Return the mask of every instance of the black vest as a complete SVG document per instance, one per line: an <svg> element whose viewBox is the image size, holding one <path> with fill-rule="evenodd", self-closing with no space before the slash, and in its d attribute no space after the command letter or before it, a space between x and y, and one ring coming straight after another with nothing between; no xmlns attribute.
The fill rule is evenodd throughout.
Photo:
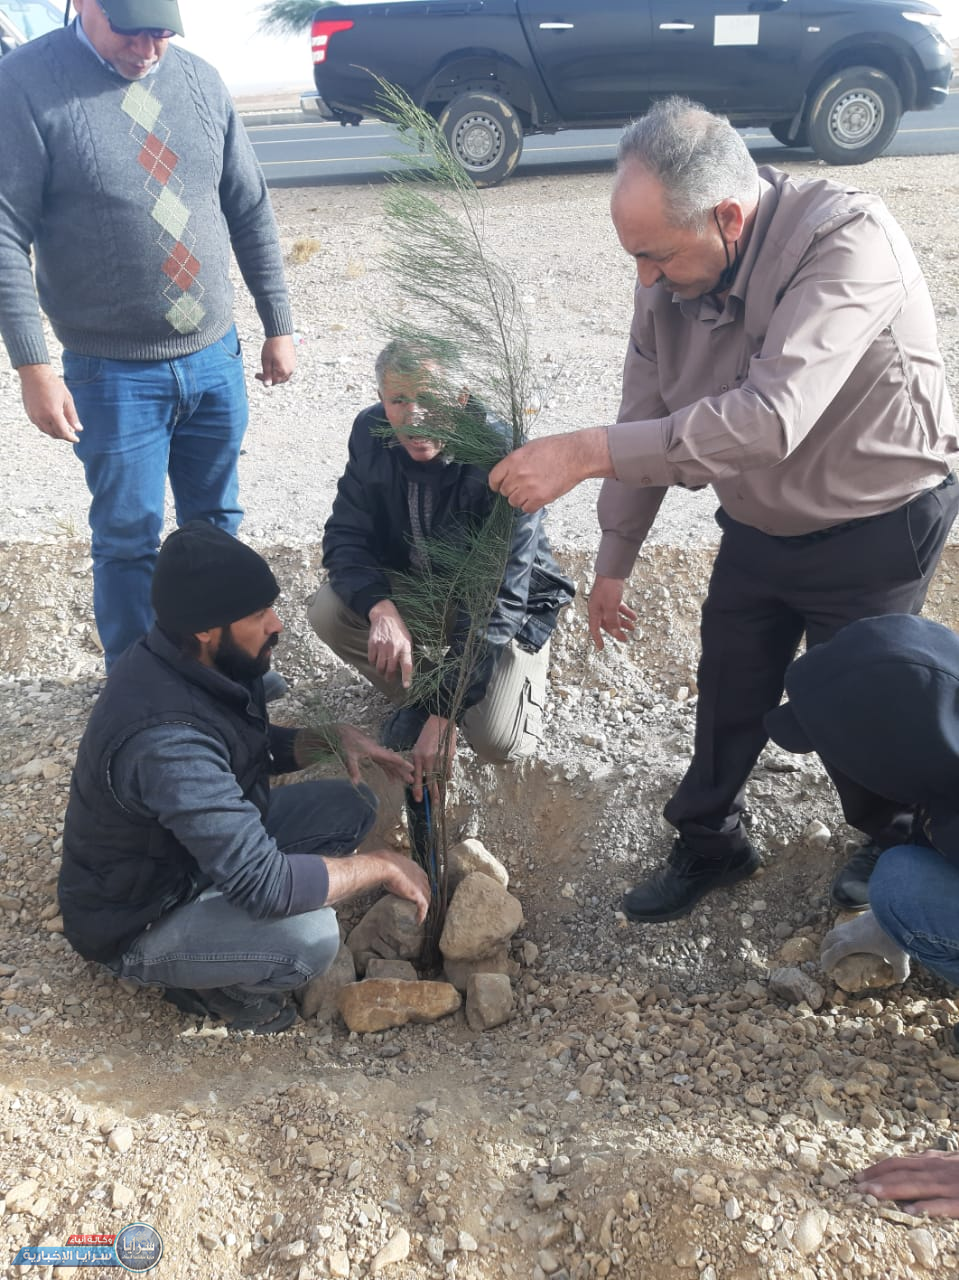
<svg viewBox="0 0 959 1280"><path fill-rule="evenodd" d="M222 742L245 798L256 805L264 817L268 806L270 761L267 717L259 679L251 690L181 654L156 627L118 659L93 710L79 747L65 820L58 891L66 938L82 957L107 963L117 960L147 925L194 896L209 884L190 853L156 820L143 818L125 808L112 788L112 765L117 751L136 733L154 725L185 723Z"/></svg>

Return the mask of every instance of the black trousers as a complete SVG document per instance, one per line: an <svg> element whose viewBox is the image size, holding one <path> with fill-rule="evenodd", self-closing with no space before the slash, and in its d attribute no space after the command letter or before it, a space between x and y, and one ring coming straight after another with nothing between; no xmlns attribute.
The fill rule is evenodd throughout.
<svg viewBox="0 0 959 1280"><path fill-rule="evenodd" d="M723 531L702 613L698 700L693 759L685 776L664 810L664 816L680 833L685 845L704 856L724 857L742 848L747 840L741 819L746 781L768 739L763 726L764 715L781 702L785 672L804 634L809 647L823 642L853 620L892 613L919 613L959 505L959 483L954 476L890 513L801 537L775 538L734 520L721 508L715 516ZM831 769L847 822L881 841L884 830L900 828L908 815Z"/></svg>

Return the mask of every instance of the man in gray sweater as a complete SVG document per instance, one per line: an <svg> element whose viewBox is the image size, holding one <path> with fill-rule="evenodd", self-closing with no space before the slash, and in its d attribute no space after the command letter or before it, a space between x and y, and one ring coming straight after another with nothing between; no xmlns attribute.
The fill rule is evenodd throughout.
<svg viewBox="0 0 959 1280"><path fill-rule="evenodd" d="M236 464L249 416L241 355L232 315L231 248L256 304L265 335L258 378L268 386L287 381L294 370L293 329L274 217L262 174L222 79L208 64L168 42L183 31L177 0L75 0L76 18L69 28L48 33L3 58L0 68L0 331L20 381L27 416L45 435L74 444L90 490L95 615L108 669L127 646L151 627L150 581L162 529L166 476L170 478L178 524L200 518L234 534L240 521ZM62 381L50 364L40 309L64 348Z"/></svg>

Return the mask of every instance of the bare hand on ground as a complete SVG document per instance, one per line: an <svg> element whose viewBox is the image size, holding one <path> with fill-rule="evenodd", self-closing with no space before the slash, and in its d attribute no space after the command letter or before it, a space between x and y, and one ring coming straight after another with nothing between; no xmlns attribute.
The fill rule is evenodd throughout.
<svg viewBox="0 0 959 1280"><path fill-rule="evenodd" d="M596 649L602 651L604 647L603 632L618 641L626 641L635 627L638 614L622 601L625 580L607 577L597 574L589 594L588 605L589 631Z"/></svg>
<svg viewBox="0 0 959 1280"><path fill-rule="evenodd" d="M533 441L512 452L492 469L489 479L490 487L501 494L515 507L531 514L566 493L587 478L613 475L605 428L589 428L563 435L555 435Z"/></svg>
<svg viewBox="0 0 959 1280"><path fill-rule="evenodd" d="M412 637L399 612L391 601L383 600L369 611L370 631L368 642L368 660L381 676L388 679L399 674L403 688L410 688L413 668Z"/></svg>
<svg viewBox="0 0 959 1280"><path fill-rule="evenodd" d="M63 381L48 364L20 366L18 370L21 381L22 400L29 420L45 434L55 439L60 439L76 444L83 429L76 410L73 398Z"/></svg>
<svg viewBox="0 0 959 1280"><path fill-rule="evenodd" d="M295 346L291 335L283 335L266 339L261 350L261 371L255 374L255 378L268 387L285 383L292 377L296 366Z"/></svg>
<svg viewBox="0 0 959 1280"><path fill-rule="evenodd" d="M446 782L450 777L457 744L457 728L455 723L434 715L427 720L413 749L413 781L412 786L414 798L417 802L422 802L424 782L428 785L430 795L434 805L440 802L440 784Z"/></svg>
<svg viewBox="0 0 959 1280"><path fill-rule="evenodd" d="M907 1211L937 1217L959 1218L959 1152L926 1151L913 1156L888 1158L856 1175L858 1189L877 1198L899 1201Z"/></svg>

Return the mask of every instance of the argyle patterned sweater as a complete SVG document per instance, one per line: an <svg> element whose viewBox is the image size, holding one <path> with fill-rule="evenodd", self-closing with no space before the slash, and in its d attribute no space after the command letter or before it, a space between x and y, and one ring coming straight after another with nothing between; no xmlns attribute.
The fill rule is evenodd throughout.
<svg viewBox="0 0 959 1280"><path fill-rule="evenodd" d="M62 346L82 355L133 360L162 360L193 353L221 339L232 323L231 246L268 338L293 331L274 217L262 174L223 81L209 64L171 44L153 75L128 82L103 65L70 29L60 29L31 42L0 59L0 332L14 366L48 361L39 308L44 309Z"/></svg>

